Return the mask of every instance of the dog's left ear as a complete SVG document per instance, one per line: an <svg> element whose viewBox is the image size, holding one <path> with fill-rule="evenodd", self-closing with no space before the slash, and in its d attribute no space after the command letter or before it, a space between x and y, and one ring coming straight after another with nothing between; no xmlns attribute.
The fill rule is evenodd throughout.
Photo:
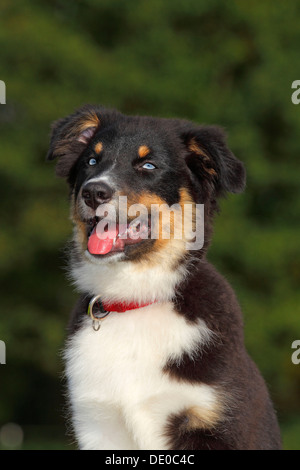
<svg viewBox="0 0 300 470"><path fill-rule="evenodd" d="M209 180L213 184L217 196L224 194L225 192L238 193L244 191L246 180L246 172L243 163L236 158L227 146L225 133L222 129L216 126L203 126L196 128L187 130L181 134L185 147L185 160L188 167L195 177L200 180Z"/></svg>
<svg viewBox="0 0 300 470"><path fill-rule="evenodd" d="M68 177L71 169L83 151L87 146L89 142L100 127L100 119L94 107L90 106L87 106L64 118L60 119L53 124L49 150L47 156L47 160L51 160L58 158L56 169L57 176Z"/></svg>

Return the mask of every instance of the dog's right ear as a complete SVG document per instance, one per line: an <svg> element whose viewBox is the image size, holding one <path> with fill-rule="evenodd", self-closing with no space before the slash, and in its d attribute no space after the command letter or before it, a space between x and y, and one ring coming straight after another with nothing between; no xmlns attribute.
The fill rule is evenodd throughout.
<svg viewBox="0 0 300 470"><path fill-rule="evenodd" d="M201 126L188 128L189 123L183 123L187 127L181 135L186 150L185 161L189 169L198 180L208 180L214 188L216 197L226 194L227 192L234 193L239 193L244 190L246 181L246 171L243 163L237 159L228 147L225 134L222 128L215 126Z"/></svg>
<svg viewBox="0 0 300 470"><path fill-rule="evenodd" d="M68 116L53 123L49 150L47 156L47 160L51 160L58 158L56 169L56 174L61 177L68 177L71 169L79 157L99 128L100 126L100 120L96 108L92 106L87 106Z"/></svg>

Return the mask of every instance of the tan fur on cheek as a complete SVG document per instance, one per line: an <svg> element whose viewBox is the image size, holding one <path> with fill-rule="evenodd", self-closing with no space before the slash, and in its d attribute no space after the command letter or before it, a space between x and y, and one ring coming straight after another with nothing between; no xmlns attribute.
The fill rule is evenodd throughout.
<svg viewBox="0 0 300 470"><path fill-rule="evenodd" d="M167 209L160 214L160 218L159 235L158 241L162 242L161 245L162 246L170 240L178 241L178 246L180 245L180 241L186 243L186 236L184 224L185 222L185 211L190 211L192 218L190 222L191 228L195 232L195 221L196 217L195 210L196 206L191 196L186 188L181 188L180 193L180 197L178 205L178 210L170 211ZM168 238L169 232L170 236Z"/></svg>
<svg viewBox="0 0 300 470"><path fill-rule="evenodd" d="M83 250L85 250L87 245L87 240L88 242L86 231L86 225L80 218L78 214L78 210L77 206L75 202L74 194L71 195L70 213L70 217L75 227L75 239L81 246Z"/></svg>
<svg viewBox="0 0 300 470"><path fill-rule="evenodd" d="M135 204L142 204L147 208L149 216L151 213L151 205L159 209L158 220L158 227L154 227L157 237L154 241L152 249L147 252L139 262L141 268L146 268L150 265L161 265L172 270L177 268L178 262L186 256L186 243L183 225L184 215L184 204L191 204L194 209L195 204L191 196L186 188L180 189L180 199L178 204L180 211L170 211L166 202L156 194L152 194L148 192L141 194L132 194L128 200L128 205ZM193 219L192 223L193 231L195 225L193 211Z"/></svg>

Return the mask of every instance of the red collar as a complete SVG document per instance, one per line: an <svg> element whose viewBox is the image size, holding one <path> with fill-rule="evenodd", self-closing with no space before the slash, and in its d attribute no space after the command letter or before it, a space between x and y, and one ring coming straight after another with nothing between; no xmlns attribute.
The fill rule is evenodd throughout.
<svg viewBox="0 0 300 470"><path fill-rule="evenodd" d="M155 301L153 302L144 303L130 302L129 303L123 302L102 302L102 305L105 311L110 312L123 312L140 308L148 306L154 303L155 303Z"/></svg>
<svg viewBox="0 0 300 470"><path fill-rule="evenodd" d="M101 325L101 321L111 312L123 312L148 306L156 302L157 301L146 303L134 303L118 302L114 303L110 302L101 302L101 296L95 296L90 300L87 313L93 320L92 324L95 331L99 330Z"/></svg>
<svg viewBox="0 0 300 470"><path fill-rule="evenodd" d="M94 323L96 322L99 323L103 319L111 312L123 312L140 308L145 307L152 304L156 302L156 301L146 303L128 302L129 303L123 302L104 302L101 300L101 296L97 295L99 296L95 296L90 300L87 313L92 318Z"/></svg>

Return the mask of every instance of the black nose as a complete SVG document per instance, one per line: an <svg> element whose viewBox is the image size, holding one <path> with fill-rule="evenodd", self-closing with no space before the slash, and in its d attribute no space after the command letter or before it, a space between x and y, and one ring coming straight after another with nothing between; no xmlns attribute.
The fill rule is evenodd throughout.
<svg viewBox="0 0 300 470"><path fill-rule="evenodd" d="M105 183L101 182L95 183L92 182L85 185L82 190L82 197L86 205L96 210L99 205L107 202L111 200L113 193L112 188Z"/></svg>

